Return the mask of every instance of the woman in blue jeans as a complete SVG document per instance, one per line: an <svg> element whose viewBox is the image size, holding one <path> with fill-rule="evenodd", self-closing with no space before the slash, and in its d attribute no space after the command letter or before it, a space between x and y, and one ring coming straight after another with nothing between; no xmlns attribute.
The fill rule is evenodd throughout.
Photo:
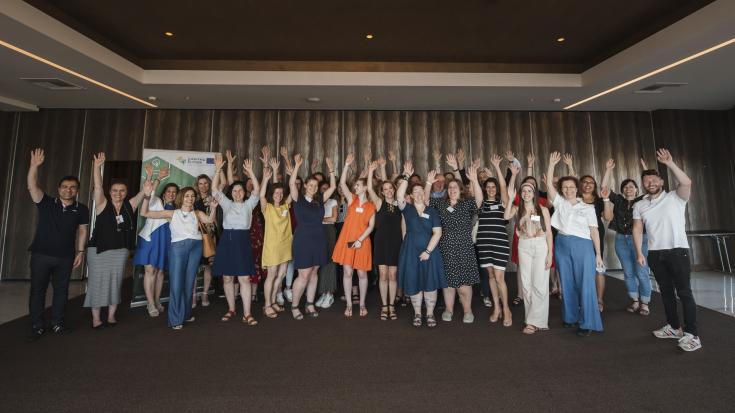
<svg viewBox="0 0 735 413"><path fill-rule="evenodd" d="M216 199L210 203L212 213L208 216L203 212L194 210L194 203L196 199L196 191L191 187L182 188L176 197L175 210L149 211L149 201L154 186L147 181L144 185L144 199L141 209L141 216L146 218L165 219L170 220L171 243L169 249L169 290L168 325L175 330L182 329L184 322L194 322L192 314L192 295L197 271L202 254L202 238L199 227L200 223L207 224L214 222L216 218Z"/></svg>
<svg viewBox="0 0 735 413"><path fill-rule="evenodd" d="M620 194L610 191L609 198L603 195L605 203L604 218L610 221L609 228L616 232L615 249L623 269L627 291L632 303L627 307L627 311L645 316L650 314L649 304L651 296L651 284L649 267L638 265L632 233L633 222L632 213L634 205L643 197L639 193L639 187L633 179L624 179L620 186ZM607 160L605 176L603 180L603 187L607 186L610 173L615 167L614 159ZM647 237L644 231L642 249L644 256L648 255L648 246Z"/></svg>

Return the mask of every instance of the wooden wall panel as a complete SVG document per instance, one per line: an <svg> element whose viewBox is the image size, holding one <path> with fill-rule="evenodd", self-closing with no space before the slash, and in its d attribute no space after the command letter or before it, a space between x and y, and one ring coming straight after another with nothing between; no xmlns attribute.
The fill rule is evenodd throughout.
<svg viewBox="0 0 735 413"><path fill-rule="evenodd" d="M272 155L277 155L278 151L277 138L277 111L239 110L218 110L214 112L212 151L224 153L228 149L237 155L237 172L242 176L242 161L248 158L253 161L254 171L262 179L262 164L258 159L261 155L261 148L269 145Z"/></svg>
<svg viewBox="0 0 735 413"><path fill-rule="evenodd" d="M309 167L314 158L320 162L319 171L327 170L324 161L325 155L329 154L337 166L342 162L340 145L341 115L340 111L281 111L279 115L279 145L287 147L291 152L292 157L295 153L300 153L304 158L304 164L298 174L302 177L309 175Z"/></svg>
<svg viewBox="0 0 735 413"><path fill-rule="evenodd" d="M596 171L589 117L587 112L530 112L533 149L537 156L536 172L539 176L547 170L549 154L553 151L559 151L563 154L568 153L573 154L575 171L581 176L587 174L596 175ZM566 166L561 162L557 166L555 172L556 178L567 174Z"/></svg>
<svg viewBox="0 0 735 413"><path fill-rule="evenodd" d="M27 250L33 238L37 217L34 205L26 189L26 179L31 149L39 147L44 148L46 157L39 170L39 186L50 196L56 196L58 179L66 175L80 175L80 150L83 146L83 135L85 114L85 110L44 110L36 113L20 113L20 118L18 143L16 153L16 161L8 205L7 240L5 247L2 273L4 279L29 278L29 254ZM78 269L74 276L79 277Z"/></svg>
<svg viewBox="0 0 735 413"><path fill-rule="evenodd" d="M473 112L470 117L471 143L471 159L481 158L483 165L490 166L490 159L494 153L504 157L507 150L513 151L525 167L526 163L526 154L534 151L532 139L530 116L529 112ZM536 172L540 173L537 167ZM525 170L521 173L525 174Z"/></svg>
<svg viewBox="0 0 735 413"><path fill-rule="evenodd" d="M147 110L144 135L143 148L188 150L197 151L210 151L212 144L212 125L214 111L210 110Z"/></svg>

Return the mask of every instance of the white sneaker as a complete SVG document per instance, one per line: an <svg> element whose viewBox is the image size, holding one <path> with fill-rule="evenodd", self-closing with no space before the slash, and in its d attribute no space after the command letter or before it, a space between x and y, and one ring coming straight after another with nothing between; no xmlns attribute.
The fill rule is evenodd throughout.
<svg viewBox="0 0 735 413"><path fill-rule="evenodd" d="M665 338L680 339L685 336L681 329L675 330L668 324L661 328L652 332L655 337L660 338Z"/></svg>
<svg viewBox="0 0 735 413"><path fill-rule="evenodd" d="M327 295L323 303L322 304L322 308L326 309L331 307L334 302L334 298L332 294L327 294Z"/></svg>
<svg viewBox="0 0 735 413"><path fill-rule="evenodd" d="M491 308L493 304L491 298L489 297L483 297L483 302L486 308Z"/></svg>
<svg viewBox="0 0 735 413"><path fill-rule="evenodd" d="M285 302L284 299L284 297L282 292L279 292L276 297L276 301L279 306L283 306Z"/></svg>
<svg viewBox="0 0 735 413"><path fill-rule="evenodd" d="M444 311L441 317L443 321L448 322L452 321L453 313L452 313L448 311Z"/></svg>
<svg viewBox="0 0 735 413"><path fill-rule="evenodd" d="M287 289L283 291L285 292L284 293L285 297L288 302L292 302L292 291L291 289Z"/></svg>
<svg viewBox="0 0 735 413"><path fill-rule="evenodd" d="M465 313L463 317L463 323L468 323L466 324L473 323L475 318L473 314L471 313Z"/></svg>
<svg viewBox="0 0 735 413"><path fill-rule="evenodd" d="M326 293L324 294L322 294L316 302L315 305L317 307L322 308L322 305L326 297Z"/></svg>
<svg viewBox="0 0 735 413"><path fill-rule="evenodd" d="M701 340L697 337L696 337L689 333L684 333L683 337L678 340L678 346L681 350L689 352L698 350L702 348Z"/></svg>

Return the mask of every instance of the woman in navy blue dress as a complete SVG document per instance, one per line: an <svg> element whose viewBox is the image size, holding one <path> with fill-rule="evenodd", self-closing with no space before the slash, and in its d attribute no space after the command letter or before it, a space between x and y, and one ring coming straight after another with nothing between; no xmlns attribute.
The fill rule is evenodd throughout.
<svg viewBox="0 0 735 413"><path fill-rule="evenodd" d="M298 271L298 277L293 283L291 315L297 320L303 319L303 315L299 309L300 299L305 289L307 294L305 311L310 317L317 317L318 314L314 306L314 301L318 284L318 270L321 265L325 265L328 261L328 254L326 250L327 243L322 221L325 214L323 200L330 198L336 187L333 165L331 159L327 158L326 163L328 167L330 180L330 186L323 194L319 194L319 183L316 178L310 177L306 180L303 195L299 193L296 183L297 173L304 159L297 153L294 157L294 169L290 174L289 186L295 214L298 225L294 234L293 245L294 266Z"/></svg>
<svg viewBox="0 0 735 413"><path fill-rule="evenodd" d="M411 162L407 161L404 165L404 173L401 177L396 197L404 218L406 227L406 234L401 247L398 265L398 287L402 289L405 294L410 296L415 313L413 320L413 325L419 328L422 324L422 318L421 309L423 300L426 306L426 322L428 326L434 328L437 324L433 313L436 303L438 289L447 288L443 262L441 253L436 249L442 234L442 224L438 213L434 208L427 206L423 188L420 183L411 185L409 192L414 204L407 203L405 198L408 186L408 180L414 170Z"/></svg>

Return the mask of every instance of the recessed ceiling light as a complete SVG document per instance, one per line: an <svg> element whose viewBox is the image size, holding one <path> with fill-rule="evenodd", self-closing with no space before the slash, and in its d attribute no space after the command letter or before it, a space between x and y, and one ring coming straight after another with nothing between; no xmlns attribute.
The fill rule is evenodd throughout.
<svg viewBox="0 0 735 413"><path fill-rule="evenodd" d="M320 102L321 99L318 97L309 97L305 99L309 102L315 103Z"/></svg>
<svg viewBox="0 0 735 413"><path fill-rule="evenodd" d="M555 98L554 97L553 102L557 103L561 102L561 98L557 98L559 97Z"/></svg>
<svg viewBox="0 0 735 413"><path fill-rule="evenodd" d="M373 39L374 37L374 35L372 34L367 34L366 37L366 39Z"/></svg>
<svg viewBox="0 0 735 413"><path fill-rule="evenodd" d="M168 32L164 32L164 35L168 37L171 37L175 35L171 32L167 31Z"/></svg>
<svg viewBox="0 0 735 413"><path fill-rule="evenodd" d="M615 91L655 75L685 63L717 50L735 43L735 38L732 38L721 43L704 50L652 71L603 91L587 98L583 99L568 106L564 107L565 111L585 103Z"/></svg>
<svg viewBox="0 0 735 413"><path fill-rule="evenodd" d="M557 37L557 42L562 43L566 40L565 39L564 37L559 37L558 39Z"/></svg>
<svg viewBox="0 0 735 413"><path fill-rule="evenodd" d="M0 45L37 61L76 77L130 99L153 108L156 108L157 106L144 100L131 95L113 87L65 67L51 61L28 51L20 48L4 41L0 39Z"/></svg>

